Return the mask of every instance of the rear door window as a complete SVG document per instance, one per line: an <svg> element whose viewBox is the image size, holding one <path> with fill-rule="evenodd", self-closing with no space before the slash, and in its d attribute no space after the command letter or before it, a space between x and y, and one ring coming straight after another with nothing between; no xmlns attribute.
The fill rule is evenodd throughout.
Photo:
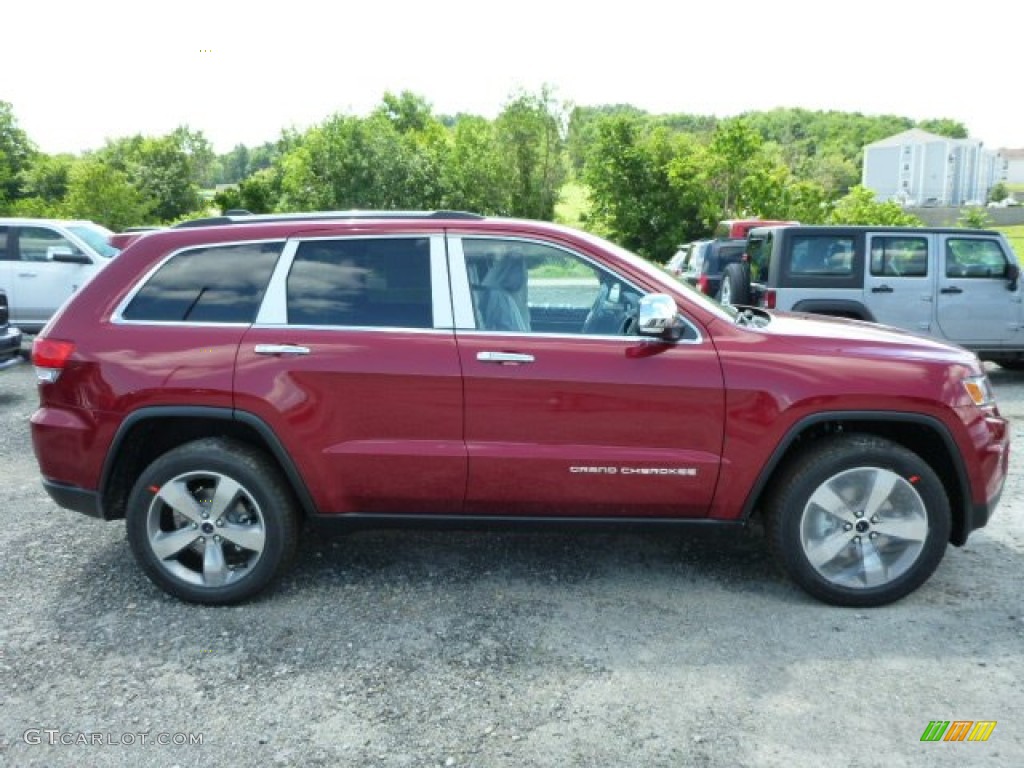
<svg viewBox="0 0 1024 768"><path fill-rule="evenodd" d="M364 327L431 328L433 323L430 240L427 236L398 238L357 238L303 241L299 245L287 279L287 323L295 325Z"/></svg>
<svg viewBox="0 0 1024 768"><path fill-rule="evenodd" d="M870 268L872 276L913 277L926 277L928 273L927 240L921 237L891 236L876 236L871 239Z"/></svg>

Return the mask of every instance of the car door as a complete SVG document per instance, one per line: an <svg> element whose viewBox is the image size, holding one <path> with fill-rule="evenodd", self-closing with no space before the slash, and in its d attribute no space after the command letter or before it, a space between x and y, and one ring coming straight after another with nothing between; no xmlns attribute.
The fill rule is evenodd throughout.
<svg viewBox="0 0 1024 768"><path fill-rule="evenodd" d="M466 512L483 515L521 514L545 516L629 517L672 516L706 516L717 480L723 436L724 393L721 369L714 348L694 323L687 322L687 335L676 345L631 335L641 289L584 254L552 243L506 237L450 237L449 243L457 338L465 391L465 436L469 460Z"/></svg>
<svg viewBox="0 0 1024 768"><path fill-rule="evenodd" d="M997 347L1020 343L1022 316L1021 281L1008 281L1008 269L1012 256L1005 251L999 238L993 236L947 233L939 236L940 251L943 255L943 273L939 281L937 312L939 325L945 338L960 344L975 346L988 345Z"/></svg>
<svg viewBox="0 0 1024 768"><path fill-rule="evenodd" d="M40 225L22 226L14 227L14 238L8 237L10 260L8 279L13 295L11 299L11 323L34 327L42 326L73 292L86 282L95 271L91 258L55 228ZM53 261L53 256L59 250L79 255L90 263L77 264Z"/></svg>
<svg viewBox="0 0 1024 768"><path fill-rule="evenodd" d="M463 437L462 380L452 325L443 236L415 235L313 237L290 240L273 275L257 320L241 342L236 365L235 408L258 417L280 437L323 513L457 513L465 495L466 453Z"/></svg>
<svg viewBox="0 0 1024 768"><path fill-rule="evenodd" d="M935 241L933 235L913 233L867 233L866 240L868 263L864 283L864 303L876 322L921 333L938 335L938 329L934 328L934 296L936 276Z"/></svg>

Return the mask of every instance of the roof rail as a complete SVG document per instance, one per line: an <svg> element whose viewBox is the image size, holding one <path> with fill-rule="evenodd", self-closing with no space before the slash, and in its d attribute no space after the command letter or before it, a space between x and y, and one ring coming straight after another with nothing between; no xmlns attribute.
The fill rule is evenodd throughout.
<svg viewBox="0 0 1024 768"><path fill-rule="evenodd" d="M235 209L221 216L207 217L188 220L174 224L172 228L185 228L215 226L238 224L299 221L326 221L350 219L439 219L480 220L486 217L479 214L469 212L446 210L424 211L401 211L389 210L385 211L363 210L307 212L301 213L255 214Z"/></svg>

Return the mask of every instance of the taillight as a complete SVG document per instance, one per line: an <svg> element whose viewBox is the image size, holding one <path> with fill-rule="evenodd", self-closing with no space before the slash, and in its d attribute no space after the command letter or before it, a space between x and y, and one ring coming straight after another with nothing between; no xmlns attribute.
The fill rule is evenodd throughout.
<svg viewBox="0 0 1024 768"><path fill-rule="evenodd" d="M707 295L711 295L709 278L705 275L700 275L697 282L697 286L701 292Z"/></svg>
<svg viewBox="0 0 1024 768"><path fill-rule="evenodd" d="M32 347L32 361L39 381L50 383L56 382L74 351L75 347L74 342L42 338L36 338Z"/></svg>
<svg viewBox="0 0 1024 768"><path fill-rule="evenodd" d="M776 309L776 290L768 290L764 291L761 303L764 308L771 309Z"/></svg>

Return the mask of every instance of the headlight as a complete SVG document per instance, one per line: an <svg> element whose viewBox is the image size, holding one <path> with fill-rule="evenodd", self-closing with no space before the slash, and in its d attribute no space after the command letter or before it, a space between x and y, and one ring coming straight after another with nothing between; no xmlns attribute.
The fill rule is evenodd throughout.
<svg viewBox="0 0 1024 768"><path fill-rule="evenodd" d="M982 407L994 405L995 401L994 395L986 375L979 375L965 378L962 383L968 395L976 406Z"/></svg>

